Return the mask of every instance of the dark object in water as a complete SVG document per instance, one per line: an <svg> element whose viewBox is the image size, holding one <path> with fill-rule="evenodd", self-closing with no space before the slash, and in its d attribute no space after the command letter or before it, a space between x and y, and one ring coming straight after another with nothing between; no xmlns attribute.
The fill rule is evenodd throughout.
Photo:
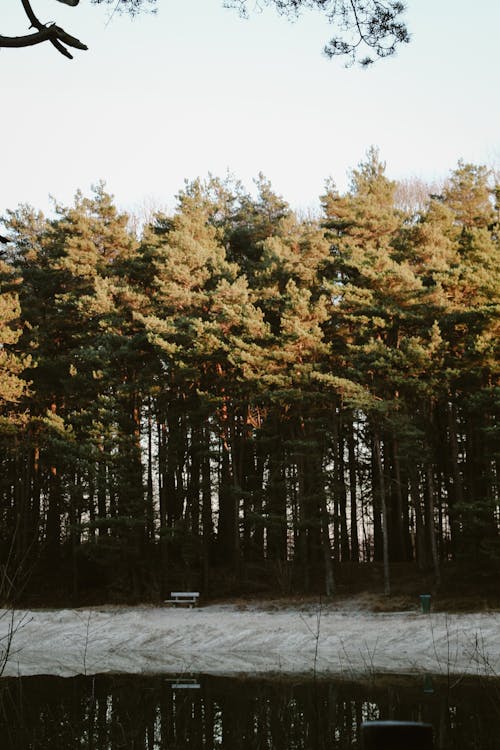
<svg viewBox="0 0 500 750"><path fill-rule="evenodd" d="M362 723L361 732L364 750L433 750L433 740L432 725L423 723L396 721L374 721Z"/></svg>

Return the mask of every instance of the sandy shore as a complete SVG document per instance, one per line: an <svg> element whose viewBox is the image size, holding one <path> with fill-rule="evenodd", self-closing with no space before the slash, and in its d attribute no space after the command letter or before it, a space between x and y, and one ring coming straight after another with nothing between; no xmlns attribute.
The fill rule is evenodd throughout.
<svg viewBox="0 0 500 750"><path fill-rule="evenodd" d="M163 607L102 607L89 609L41 610L15 613L14 624L16 629L4 675L26 675L45 674L67 676L108 672L143 673L201 673L230 675L240 673L326 673L353 676L371 672L409 673L418 672L500 675L500 615L496 613L461 614L457 615L409 613L375 613L354 607L328 606L319 610L318 606L273 609L263 606L212 605L193 609ZM9 622L8 612L0 618L0 635L7 633Z"/></svg>

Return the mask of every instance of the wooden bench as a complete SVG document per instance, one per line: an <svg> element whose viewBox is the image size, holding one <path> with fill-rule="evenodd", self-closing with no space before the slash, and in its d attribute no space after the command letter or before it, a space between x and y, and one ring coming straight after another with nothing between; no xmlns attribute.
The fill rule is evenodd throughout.
<svg viewBox="0 0 500 750"><path fill-rule="evenodd" d="M183 604L188 604L190 607L198 605L198 600L200 595L199 592L171 592L171 598L166 600L165 599L165 603L171 603L176 605Z"/></svg>

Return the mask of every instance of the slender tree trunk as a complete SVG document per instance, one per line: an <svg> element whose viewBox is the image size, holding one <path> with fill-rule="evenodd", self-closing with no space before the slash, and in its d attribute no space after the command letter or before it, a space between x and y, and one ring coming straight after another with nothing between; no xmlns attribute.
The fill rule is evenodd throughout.
<svg viewBox="0 0 500 750"><path fill-rule="evenodd" d="M382 528L383 550L384 589L384 593L389 596L391 591L390 580L389 557L389 544L388 533L387 512L385 486L383 466L379 433L375 428L373 435L373 446L376 466L378 473Z"/></svg>
<svg viewBox="0 0 500 750"><path fill-rule="evenodd" d="M174 407L171 403L167 410L167 430L165 433L165 462L164 485L166 516L166 521L168 529L174 529L179 513L176 483L178 450L177 449L177 442L179 438L177 426L178 420L178 416L175 412Z"/></svg>
<svg viewBox="0 0 500 750"><path fill-rule="evenodd" d="M412 466L410 470L410 493L415 519L415 557L419 570L424 570L427 566L427 560L425 536L425 525L421 499L421 494L419 476L419 471L417 466Z"/></svg>
<svg viewBox="0 0 500 750"><path fill-rule="evenodd" d="M342 414L339 406L338 422L337 459L336 485L339 499L340 529L341 559L344 563L350 560L349 536L347 521L347 497L345 476L344 439L344 428Z"/></svg>
<svg viewBox="0 0 500 750"><path fill-rule="evenodd" d="M428 509L428 524L429 542L435 577L436 585L440 585L441 580L439 560L437 545L435 523L435 504L434 500L435 496L433 469L431 464L428 464L426 468L427 495Z"/></svg>
<svg viewBox="0 0 500 750"><path fill-rule="evenodd" d="M380 477L383 472L383 468L378 466L377 459L377 454L372 441L371 452L371 489L372 501L373 523L373 550L372 557L375 562L383 562L384 552L383 527L383 515L381 505L381 498L382 496L380 484Z"/></svg>
<svg viewBox="0 0 500 750"><path fill-rule="evenodd" d="M351 561L358 563L359 559L358 515L357 502L357 483L355 439L354 430L354 414L351 414L351 418L348 427L348 443L349 477L350 505L350 519L351 527L350 531Z"/></svg>
<svg viewBox="0 0 500 750"><path fill-rule="evenodd" d="M36 438L33 450L33 466L31 496L30 521L30 546L33 545L33 551L38 557L39 545L39 533L41 509L41 478L40 455L40 447Z"/></svg>
<svg viewBox="0 0 500 750"><path fill-rule="evenodd" d="M452 541L452 549L454 554L461 545L460 538L460 517L463 512L464 506L463 480L460 469L458 437L457 432L457 418L455 404L449 403L447 408L450 464L453 483L450 489L448 501L450 518L450 526Z"/></svg>
<svg viewBox="0 0 500 750"><path fill-rule="evenodd" d="M201 482L202 504L202 521L203 555L202 567L203 573L203 591L206 597L209 595L211 582L210 577L211 561L214 533L212 509L211 471L210 466L210 432L207 425L202 429L203 451L201 461Z"/></svg>
<svg viewBox="0 0 500 750"><path fill-rule="evenodd" d="M433 402L429 400L428 409L428 416L430 432L428 440L431 451L431 458L427 461L425 470L427 511L428 525L429 545L436 584L439 586L441 580L439 559L436 535L435 502L436 497L433 464L434 450L436 427L437 429Z"/></svg>
<svg viewBox="0 0 500 750"><path fill-rule="evenodd" d="M189 515L189 522L190 532L197 541L200 534L200 474L201 470L200 451L200 429L198 425L194 425L191 430L191 445L190 447L191 457L187 497L187 511Z"/></svg>
<svg viewBox="0 0 500 750"><path fill-rule="evenodd" d="M49 490L48 507L46 519L46 547L49 558L52 564L57 564L60 546L61 522L61 508L62 502L60 477L56 466L52 465L50 468L49 479Z"/></svg>
<svg viewBox="0 0 500 750"><path fill-rule="evenodd" d="M393 521L394 535L395 539L393 540L394 556L395 560L401 561L406 559L405 550L406 550L405 537L407 530L404 525L404 514L401 475L399 453L399 447L397 439L393 436L391 441L392 445L392 464L393 496L395 500L394 507L394 516Z"/></svg>
<svg viewBox="0 0 500 750"><path fill-rule="evenodd" d="M159 538L160 558L160 594L163 599L168 595L168 585L169 575L168 532L169 534L167 515L166 480L167 475L166 442L166 425L160 416L159 409L157 406L157 432L158 454L158 480L159 502L159 514L160 534Z"/></svg>
<svg viewBox="0 0 500 750"><path fill-rule="evenodd" d="M147 475L146 498L146 532L147 542L150 547L154 544L154 496L153 473L153 424L152 399L148 398L147 423Z"/></svg>
<svg viewBox="0 0 500 750"><path fill-rule="evenodd" d="M104 539L109 533L108 527L105 526L107 515L106 501L107 487L107 475L106 459L104 447L104 441L100 440L98 445L97 482L97 514L99 523L98 534L98 540ZM92 511L94 516L95 511Z"/></svg>
<svg viewBox="0 0 500 750"><path fill-rule="evenodd" d="M333 561L330 538L329 525L329 517L325 492L323 494L321 504L321 519L322 541L322 548L324 564L325 584L325 593L327 597L333 596L336 590L333 567Z"/></svg>
<svg viewBox="0 0 500 750"><path fill-rule="evenodd" d="M266 453L262 440L258 439L255 442L255 477L254 481L249 489L252 497L251 507L256 518L263 518L264 510L264 479L266 459ZM251 540L252 557L258 561L263 561L265 556L264 541L264 523L260 522L253 525Z"/></svg>
<svg viewBox="0 0 500 750"><path fill-rule="evenodd" d="M286 513L287 495L283 441L278 420L274 420L274 431L275 437L270 441L269 452L269 479L266 493L267 497L266 509L267 513L267 558L271 561L285 562L287 555L286 544L287 524Z"/></svg>
<svg viewBox="0 0 500 750"><path fill-rule="evenodd" d="M308 537L308 529L309 523L308 508L305 495L304 459L302 454L298 454L296 460L297 484L297 503L298 513L296 553L296 558L297 566L300 572L303 590L309 593L310 583L310 567Z"/></svg>

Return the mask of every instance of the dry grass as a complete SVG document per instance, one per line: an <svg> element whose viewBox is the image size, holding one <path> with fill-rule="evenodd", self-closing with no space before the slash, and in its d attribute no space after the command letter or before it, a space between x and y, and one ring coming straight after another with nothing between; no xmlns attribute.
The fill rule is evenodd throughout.
<svg viewBox="0 0 500 750"><path fill-rule="evenodd" d="M246 611L257 608L267 611L291 610L308 612L317 611L319 606L324 611L359 611L379 613L412 612L421 612L420 596L415 594L398 593L388 596L378 592L368 591L354 594L342 593L329 598L316 595L260 596L244 596L213 599L204 603L217 606L225 605L242 611ZM484 612L500 612L500 597L465 594L460 597L443 593L431 594L431 612L463 613Z"/></svg>

